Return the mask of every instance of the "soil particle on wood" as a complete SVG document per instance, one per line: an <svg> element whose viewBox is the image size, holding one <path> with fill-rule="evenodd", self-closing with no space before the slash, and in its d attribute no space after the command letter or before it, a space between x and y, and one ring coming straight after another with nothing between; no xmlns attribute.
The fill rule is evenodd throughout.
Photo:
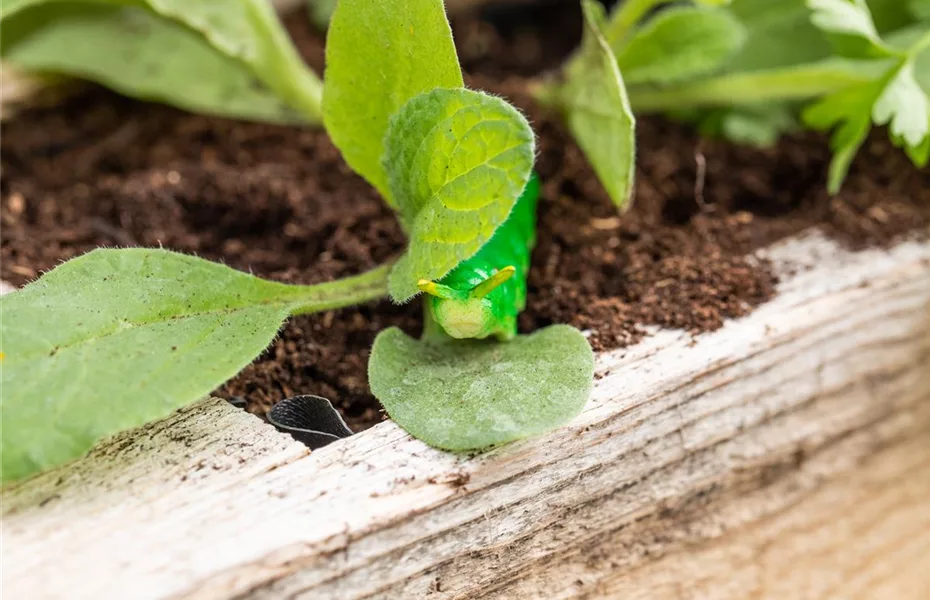
<svg viewBox="0 0 930 600"><path fill-rule="evenodd" d="M788 138L772 149L754 149L700 138L687 128L658 118L639 119L636 201L631 211L619 216L564 128L532 102L526 90L529 78L554 65L576 44L577 9L562 3L522 19L517 13L495 14L495 26L476 18L453 23L469 85L504 95L528 114L539 136L538 168L545 185L539 211L539 239L529 280L529 303L519 322L525 332L553 323L568 323L588 331L597 350L621 347L642 338L644 325L681 328L697 333L720 327L724 319L743 315L772 295L777 281L768 264L746 256L755 249L816 224L854 248L888 243L902 234L930 226L930 174L916 170L879 130L863 147L839 196L829 197L823 183L830 155L824 137L806 134ZM94 89L70 99L62 107L25 111L2 129L0 278L19 286L66 259L100 246L159 246L191 253L279 281L313 283L358 273L399 254L405 242L400 227L373 190L349 170L323 132L197 116ZM394 324L415 335L421 326L418 304L397 307L387 301L291 319L271 347L252 365L218 391L220 395L246 397L251 411L261 414L282 397L315 393L331 399L356 430L380 421L380 407L368 390L366 370L372 340L379 331ZM298 11L287 23L309 63L321 69L323 44Z"/></svg>

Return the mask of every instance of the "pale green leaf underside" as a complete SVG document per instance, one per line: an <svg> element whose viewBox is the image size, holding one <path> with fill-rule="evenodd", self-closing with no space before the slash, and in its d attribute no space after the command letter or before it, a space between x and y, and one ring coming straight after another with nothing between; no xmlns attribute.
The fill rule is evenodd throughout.
<svg viewBox="0 0 930 600"><path fill-rule="evenodd" d="M615 49L619 66L625 80L628 84L641 83L668 83L705 74L718 69L742 46L746 39L745 29L735 17L725 10L686 7L665 10L654 18L628 41Z"/></svg>
<svg viewBox="0 0 930 600"><path fill-rule="evenodd" d="M874 23L868 6L865 0L807 0L807 5L811 11L810 22L830 36L840 55L852 57L878 57L888 55L889 49L882 40Z"/></svg>
<svg viewBox="0 0 930 600"><path fill-rule="evenodd" d="M63 74L93 80L130 96L167 103L196 112L276 122L319 121L321 88L319 80L302 62L268 4L262 0L222 3L169 0L97 0L56 2L23 1L3 8L3 58L26 70Z"/></svg>
<svg viewBox="0 0 930 600"><path fill-rule="evenodd" d="M578 61L571 66L561 92L567 126L585 154L614 204L621 209L627 206L632 193L635 168L635 121L621 74L611 51L598 30L596 11L603 10L593 2L584 2L587 26L584 50Z"/></svg>
<svg viewBox="0 0 930 600"><path fill-rule="evenodd" d="M393 299L402 303L418 293L416 284L419 279L439 280L459 263L475 254L491 237L498 226L506 219L529 179L534 157L534 139L532 130L524 117L505 101L483 93L461 89L438 89L412 98L391 120L384 142L384 163L389 179L389 186L410 240L408 248L392 271L389 288Z"/></svg>
<svg viewBox="0 0 930 600"><path fill-rule="evenodd" d="M332 16L327 36L325 83L323 103L324 121L327 131L349 165L373 185L392 206L397 202L391 198L386 174L381 161L389 118L414 96L436 88L462 88L463 80L442 0L402 0L394 2L373 2L369 0L340 0Z"/></svg>
<svg viewBox="0 0 930 600"><path fill-rule="evenodd" d="M155 249L98 250L65 263L28 286L0 299L2 314L2 398L0 404L2 423L2 480L14 480L78 457L103 437L163 416L201 397L243 368L268 345L288 314L333 308L376 297L384 292L384 270L347 280L313 286L291 286L262 280L224 266L193 257Z"/></svg>
<svg viewBox="0 0 930 600"><path fill-rule="evenodd" d="M581 332L568 326L556 325L505 343L473 340L442 342L416 341L394 327L382 332L375 341L369 365L369 381L374 395L381 401L391 418L412 435L432 446L453 451L478 450L543 433L568 422L581 411L589 396L593 379L593 352Z"/></svg>
<svg viewBox="0 0 930 600"><path fill-rule="evenodd" d="M872 118L876 125L889 124L892 136L899 137L910 147L918 147L930 133L930 100L916 80L913 61L905 61L890 80L876 101L872 111Z"/></svg>

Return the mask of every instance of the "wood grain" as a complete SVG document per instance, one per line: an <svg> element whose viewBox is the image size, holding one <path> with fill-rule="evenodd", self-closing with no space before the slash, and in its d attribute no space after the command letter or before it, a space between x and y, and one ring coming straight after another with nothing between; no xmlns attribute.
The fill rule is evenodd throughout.
<svg viewBox="0 0 930 600"><path fill-rule="evenodd" d="M561 430L471 458L432 450L388 422L312 454L256 419L217 400L206 401L162 421L103 443L87 459L3 491L2 586L9 598L611 598L813 598L924 599L930 597L930 315L930 242L907 242L885 251L846 252L815 235L784 243L766 252L787 273L776 298L746 317L696 339L679 332L659 331L637 346L600 356L594 395L582 415Z"/></svg>

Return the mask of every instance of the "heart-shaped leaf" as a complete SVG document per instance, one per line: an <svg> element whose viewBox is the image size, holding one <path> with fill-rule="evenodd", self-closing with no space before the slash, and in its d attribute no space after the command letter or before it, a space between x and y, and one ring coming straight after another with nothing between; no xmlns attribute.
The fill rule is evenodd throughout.
<svg viewBox="0 0 930 600"><path fill-rule="evenodd" d="M495 342L484 340L416 341L394 327L380 333L374 344L369 365L369 379L372 390L393 420L415 437L435 447L456 451L483 449L545 432L566 423L579 413L589 397L593 379L593 352L582 334L570 326L556 325L506 342Z"/></svg>
<svg viewBox="0 0 930 600"><path fill-rule="evenodd" d="M398 302L404 302L418 293L417 283L419 279L439 280L460 262L474 255L491 237L498 226L504 222L529 180L534 157L534 135L525 118L513 107L501 99L479 92L460 89L437 89L414 97L391 119L385 139L384 163L391 191L410 241L406 252L393 269L389 285L392 298Z"/></svg>
<svg viewBox="0 0 930 600"><path fill-rule="evenodd" d="M157 249L97 250L63 264L23 289L0 298L2 361L0 412L2 423L2 480L14 480L79 457L101 438L164 416L173 410L201 398L243 368L269 344L288 315L337 308L385 294L385 267L354 278L311 286L295 286L266 281L209 261Z"/></svg>

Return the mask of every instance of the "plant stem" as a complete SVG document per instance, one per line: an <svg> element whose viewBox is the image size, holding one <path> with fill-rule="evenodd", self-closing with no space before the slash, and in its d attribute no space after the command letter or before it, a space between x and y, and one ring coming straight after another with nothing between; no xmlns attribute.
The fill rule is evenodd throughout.
<svg viewBox="0 0 930 600"><path fill-rule="evenodd" d="M293 85L296 93L287 96L293 105L306 119L309 124L322 124L322 82L317 75L306 66L302 66L300 70L295 70L291 73Z"/></svg>
<svg viewBox="0 0 930 600"><path fill-rule="evenodd" d="M282 285L282 300L286 300L292 307L290 311L291 316L306 314L358 304L388 295L388 276L393 265L385 264L360 275L329 282L312 285Z"/></svg>
<svg viewBox="0 0 930 600"><path fill-rule="evenodd" d="M627 34L642 18L645 14L656 6L666 3L672 0L625 0L614 12L604 30L604 36L609 45L613 47L624 38Z"/></svg>
<svg viewBox="0 0 930 600"><path fill-rule="evenodd" d="M630 86L629 91L631 105L636 112L653 112L683 108L729 105L803 99L823 95L851 85L868 82L874 79L871 69L841 68L825 63L815 63L809 65L742 73L728 74L665 88L646 88L642 86Z"/></svg>
<svg viewBox="0 0 930 600"><path fill-rule="evenodd" d="M322 124L322 81L305 63L285 31L271 3L266 0L252 0L247 4L255 23L264 30L264 38L271 47L271 55L277 59L261 67L278 71L274 86L276 91L287 103L301 114L309 124Z"/></svg>

